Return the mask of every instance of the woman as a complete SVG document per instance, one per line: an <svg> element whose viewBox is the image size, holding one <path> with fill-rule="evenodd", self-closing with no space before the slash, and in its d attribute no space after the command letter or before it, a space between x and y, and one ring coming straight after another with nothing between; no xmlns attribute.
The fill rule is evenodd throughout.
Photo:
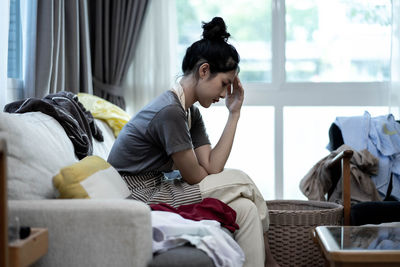
<svg viewBox="0 0 400 267"><path fill-rule="evenodd" d="M239 170L223 170L231 150L244 97L244 91L238 76L239 55L234 47L226 42L230 35L222 18L216 17L211 22L203 24L203 39L194 43L187 49L182 65L183 77L172 89L163 93L140 111L125 126L119 135L110 153L108 160L122 175L132 193L132 198L148 203L167 203L173 206L196 203L207 197L219 199L227 204L237 212L237 223L241 229L236 231L234 237L245 253L245 266L264 266L265 254L267 254L267 263L276 264L269 251L267 243L264 247L263 233L268 229L268 219L267 208L261 194L249 177ZM194 103L198 102L206 108L224 98L229 115L225 128L216 146L211 148L201 115ZM179 170L181 179L164 179L164 172L169 172L173 169Z"/></svg>

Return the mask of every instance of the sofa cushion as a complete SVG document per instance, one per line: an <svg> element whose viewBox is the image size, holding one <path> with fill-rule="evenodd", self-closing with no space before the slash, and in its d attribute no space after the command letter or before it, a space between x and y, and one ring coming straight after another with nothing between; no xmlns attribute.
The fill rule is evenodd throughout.
<svg viewBox="0 0 400 267"><path fill-rule="evenodd" d="M98 128L102 131L103 137L103 142L101 142L93 138L92 137L93 145L93 155L97 155L106 160L107 159L115 140L114 134L112 129L103 120L95 119L95 122Z"/></svg>
<svg viewBox="0 0 400 267"><path fill-rule="evenodd" d="M40 112L32 112L21 114L13 114L0 112L0 138L5 138L7 145L7 157L8 195L9 199L43 199L54 198L56 192L52 183L52 177L63 167L74 163L78 161L75 155L73 145L62 127L56 120L49 116Z"/></svg>
<svg viewBox="0 0 400 267"><path fill-rule="evenodd" d="M78 162L66 167L62 168L58 174L53 179L53 183L59 193L59 198L104 198L125 199L130 195L130 191L120 175L112 166L103 159L97 156L88 156Z"/></svg>

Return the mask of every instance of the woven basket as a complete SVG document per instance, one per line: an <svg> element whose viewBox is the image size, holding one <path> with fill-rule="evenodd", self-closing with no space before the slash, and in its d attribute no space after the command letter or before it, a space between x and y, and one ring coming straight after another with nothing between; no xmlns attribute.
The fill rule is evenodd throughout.
<svg viewBox="0 0 400 267"><path fill-rule="evenodd" d="M324 266L324 260L317 244L311 239L311 229L321 225L340 225L342 221L343 211L343 206L335 203L318 201L286 200L274 200L270 201L266 201L269 210L270 222L270 227L267 233L271 251L274 257L281 266Z"/></svg>

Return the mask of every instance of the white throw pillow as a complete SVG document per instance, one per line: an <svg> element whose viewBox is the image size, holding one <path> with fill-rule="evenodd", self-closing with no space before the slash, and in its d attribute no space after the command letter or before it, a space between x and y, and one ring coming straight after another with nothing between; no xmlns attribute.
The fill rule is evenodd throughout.
<svg viewBox="0 0 400 267"><path fill-rule="evenodd" d="M92 138L93 142L93 155L95 155L99 156L105 160L107 160L109 153L110 152L115 140L114 134L112 130L107 124L107 123L101 120L95 118L95 122L98 127L102 132L104 140L103 142L98 141L94 138Z"/></svg>
<svg viewBox="0 0 400 267"><path fill-rule="evenodd" d="M42 199L55 198L56 191L52 183L53 176L63 167L78 162L74 152L74 147L61 125L53 118L40 112L32 112L21 114L13 114L0 112L0 138L5 138L7 146L8 194L9 199Z"/></svg>

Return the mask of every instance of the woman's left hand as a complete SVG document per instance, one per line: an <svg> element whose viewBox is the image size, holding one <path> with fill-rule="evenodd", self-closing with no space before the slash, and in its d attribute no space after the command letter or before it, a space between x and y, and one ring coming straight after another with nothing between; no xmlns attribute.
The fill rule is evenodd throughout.
<svg viewBox="0 0 400 267"><path fill-rule="evenodd" d="M238 76L235 76L233 83L233 89L231 92L231 88L228 88L227 91L225 103L230 113L239 113L243 103L244 97L244 90Z"/></svg>

